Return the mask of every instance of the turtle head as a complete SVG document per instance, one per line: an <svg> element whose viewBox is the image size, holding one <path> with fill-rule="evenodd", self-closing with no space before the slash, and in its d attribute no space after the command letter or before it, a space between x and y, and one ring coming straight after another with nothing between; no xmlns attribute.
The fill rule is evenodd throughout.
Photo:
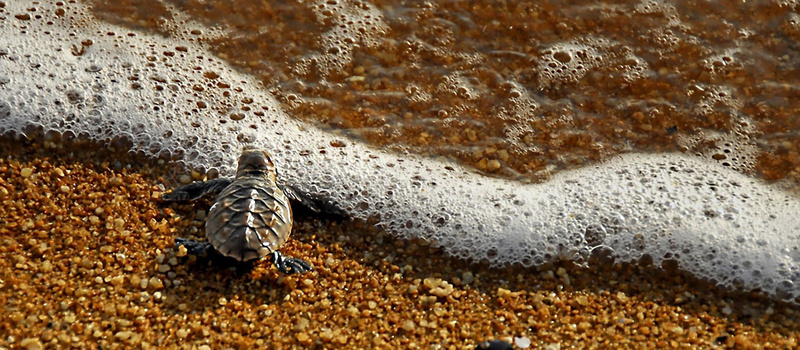
<svg viewBox="0 0 800 350"><path fill-rule="evenodd" d="M264 177L275 183L277 176L276 168L271 159L271 155L266 151L261 149L245 148L238 161L238 166L236 176L238 178L246 176L255 176Z"/></svg>

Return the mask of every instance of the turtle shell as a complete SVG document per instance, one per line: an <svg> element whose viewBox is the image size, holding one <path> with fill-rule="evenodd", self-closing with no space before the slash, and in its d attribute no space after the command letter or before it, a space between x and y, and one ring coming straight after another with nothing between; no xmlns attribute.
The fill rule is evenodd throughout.
<svg viewBox="0 0 800 350"><path fill-rule="evenodd" d="M206 222L206 237L213 247L223 255L242 261L247 261L261 258L279 249L287 240L292 228L292 216L291 209L287 196L280 188L261 178L248 178L236 180L221 192L213 206L210 208Z"/></svg>

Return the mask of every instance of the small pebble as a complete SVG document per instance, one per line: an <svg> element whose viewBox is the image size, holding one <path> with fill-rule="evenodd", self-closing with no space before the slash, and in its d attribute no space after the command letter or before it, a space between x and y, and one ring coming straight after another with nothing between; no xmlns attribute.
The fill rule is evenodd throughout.
<svg viewBox="0 0 800 350"><path fill-rule="evenodd" d="M19 345L23 348L27 350L40 350L44 348L42 343L41 342L38 338L26 338L21 341Z"/></svg>
<svg viewBox="0 0 800 350"><path fill-rule="evenodd" d="M521 349L525 349L529 348L531 344L531 340L527 337L515 337L514 339L514 343L517 347Z"/></svg>
<svg viewBox="0 0 800 350"><path fill-rule="evenodd" d="M155 277L151 277L148 282L148 285L154 289L158 290L163 288L163 283L159 278Z"/></svg>
<svg viewBox="0 0 800 350"><path fill-rule="evenodd" d="M304 332L301 332L297 334L296 339L300 342L306 342L309 338L308 334Z"/></svg>
<svg viewBox="0 0 800 350"><path fill-rule="evenodd" d="M33 169L29 167L25 167L20 170L20 174L23 178L27 178L31 176L33 172Z"/></svg>
<svg viewBox="0 0 800 350"><path fill-rule="evenodd" d="M498 160L494 159L492 159L487 161L486 166L489 171L493 171L497 170L501 168L501 164Z"/></svg>
<svg viewBox="0 0 800 350"><path fill-rule="evenodd" d="M180 245L177 250L176 255L178 257L183 257L187 255L188 254L188 250L187 249L184 245Z"/></svg>
<svg viewBox="0 0 800 350"><path fill-rule="evenodd" d="M109 180L109 184L111 184L113 186L118 186L123 184L123 179L117 176L115 176L110 179Z"/></svg>
<svg viewBox="0 0 800 350"><path fill-rule="evenodd" d="M182 328L177 331L176 330L176 335L180 338L185 338L192 332L188 329Z"/></svg>
<svg viewBox="0 0 800 350"><path fill-rule="evenodd" d="M301 317L300 316L294 326L294 330L297 331L302 331L306 329L310 323L308 319Z"/></svg>

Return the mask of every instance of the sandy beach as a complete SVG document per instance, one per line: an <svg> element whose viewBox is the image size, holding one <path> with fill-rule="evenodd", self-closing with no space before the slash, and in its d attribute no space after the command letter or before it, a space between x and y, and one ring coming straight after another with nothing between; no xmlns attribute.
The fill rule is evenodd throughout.
<svg viewBox="0 0 800 350"><path fill-rule="evenodd" d="M183 168L172 159L129 154L127 150L170 154L190 165L219 169L229 151L250 143L271 149L307 188L354 196L353 211L407 228L406 237L446 237L468 250L477 237L506 237L521 253L543 252L523 245L530 240L557 251L564 232L551 227L545 236L520 216L537 217L546 208L567 208L535 219L555 226L572 224L574 212L588 218L574 229L586 242L590 225L625 210L631 223L628 237L671 238L693 229L683 243L665 251L687 270L702 264L725 284L765 285L770 296L797 290L796 226L796 205L774 216L767 211L796 199L773 195L796 189L800 172L798 75L800 23L796 8L779 2L726 2L716 6L690 1L567 2L427 1L422 2L354 1L293 2L93 0L24 2L0 0L0 130L9 133L0 137L0 349L474 349L482 340L503 339L519 349L792 349L800 347L800 300L784 303L753 290L725 290L687 274L675 261L654 265L662 255L633 264L614 262L600 250L582 267L568 257L538 268L503 267L448 257L433 241L405 241L366 222L296 209L293 233L282 253L309 261L314 271L285 277L266 259L245 270L220 260L189 256L174 247L175 237L203 239L204 220L212 198L191 203L164 203L160 196L177 185L207 178L201 170ZM663 167L585 185L571 197L558 186L543 200L537 187L518 188L516 184L552 180L554 175L624 154L677 152L717 165L679 181L677 175L661 176L671 188L646 185ZM413 172L432 173L442 159L458 165L428 179L454 199L440 207L439 195L402 194L386 184L411 188ZM747 181L731 181L717 166L776 184L775 188L751 194ZM56 133L104 138L127 137L127 142L93 143L25 129L33 124ZM423 159L404 166L382 159L393 148ZM437 211L462 215L444 227L434 226ZM495 177L506 181L501 186L473 187ZM458 177L462 165L484 173ZM495 202L488 197L500 189L511 195ZM529 202L509 200L525 190ZM614 252L629 252L622 239ZM365 156L362 141L376 150ZM491 225L496 222L525 223L518 226ZM27 141L7 135L28 133ZM523 209L511 214L509 202ZM625 189L636 182L639 194Z"/></svg>
<svg viewBox="0 0 800 350"><path fill-rule="evenodd" d="M511 267L500 270L451 258L426 243L398 240L364 222L296 212L294 234L282 252L310 261L315 270L301 275L283 276L266 260L258 262L251 271L242 271L215 261L183 255L172 247L175 236L202 237L203 218L210 203L165 204L158 199L166 188L199 173L176 173L168 162L120 154L111 148L89 143L24 142L3 138L0 149L0 240L0 334L0 349L78 348L95 349L133 348L188 349L298 348L473 349L481 340L502 339L533 349L604 348L796 348L800 331L798 307L762 298L756 293L724 292L673 269L595 261L586 269L567 262L534 270Z"/></svg>

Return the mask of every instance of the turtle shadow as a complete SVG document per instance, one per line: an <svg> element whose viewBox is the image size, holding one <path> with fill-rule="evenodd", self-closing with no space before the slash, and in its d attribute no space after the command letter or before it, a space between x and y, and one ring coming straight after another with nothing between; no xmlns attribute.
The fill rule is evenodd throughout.
<svg viewBox="0 0 800 350"><path fill-rule="evenodd" d="M212 313L216 310L227 307L228 302L236 303L245 302L251 307L280 303L285 300L292 290L289 284L285 283L285 275L280 275L268 260L260 260L243 263L214 253L210 253L206 256L188 256L180 259L176 267L178 284L173 283L170 287L165 288L165 292L174 298L169 305L165 305L168 312L188 314L199 313Z"/></svg>
<svg viewBox="0 0 800 350"><path fill-rule="evenodd" d="M252 306L259 307L280 304L289 300L289 296L293 290L297 289L297 281L308 278L315 278L309 273L304 273L287 275L279 272L268 257L244 262L222 255L212 248L202 255L188 255L178 258L175 268L176 278L180 282L165 288L165 292L172 295L174 299L170 305L165 305L170 312L178 314L205 313L224 307L231 300L245 301ZM188 225L179 225L169 239L172 243L177 238L188 238L205 241L204 237L199 237L204 231L204 224L198 228L199 220L194 218L197 208L209 208L215 199L211 196L188 202L162 202L162 208L171 208L177 214L181 215ZM338 212L316 212L293 201L292 206L294 219L306 220L309 216L336 221L344 219ZM166 247L166 251L178 252L177 245Z"/></svg>

